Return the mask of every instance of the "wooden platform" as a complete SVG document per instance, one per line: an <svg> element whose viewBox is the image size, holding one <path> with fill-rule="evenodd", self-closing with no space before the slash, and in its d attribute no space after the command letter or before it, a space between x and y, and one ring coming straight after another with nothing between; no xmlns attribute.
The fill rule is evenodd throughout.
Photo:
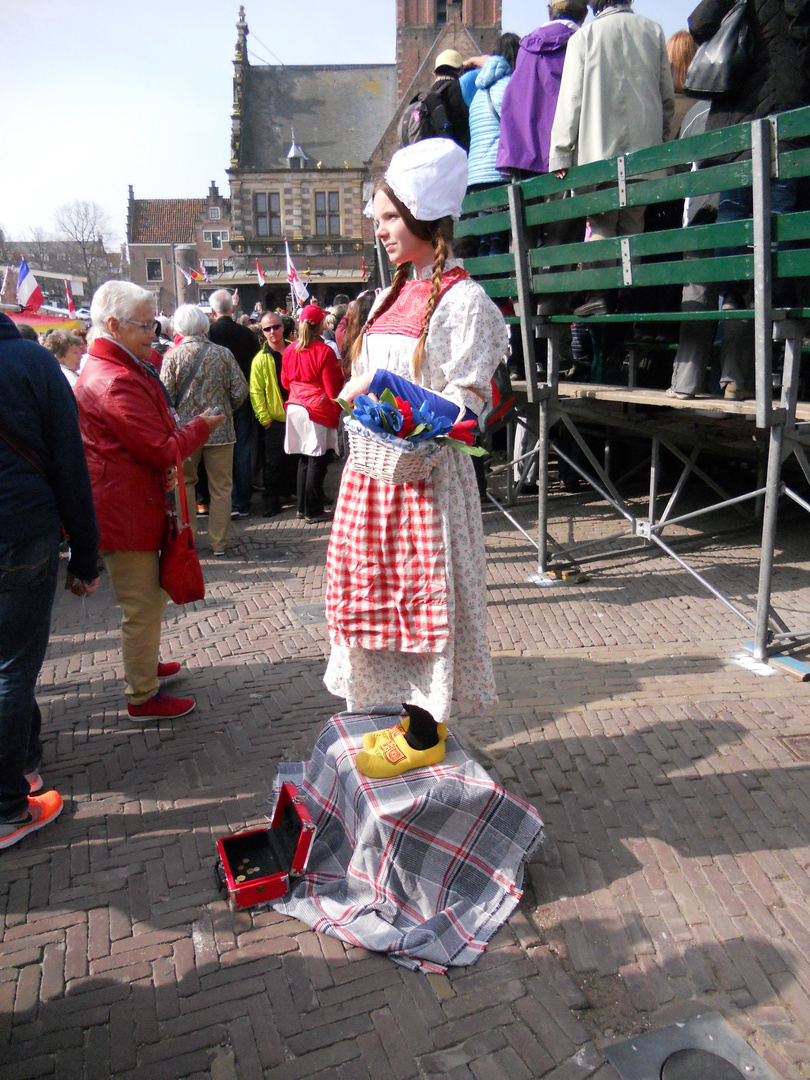
<svg viewBox="0 0 810 1080"><path fill-rule="evenodd" d="M705 414L723 414L754 418L756 411L756 401L735 401L709 395L686 399L672 397L663 390L590 383L560 382L557 388L559 398L612 402L631 405L654 406L703 414L704 419L709 418ZM798 402L796 413L798 421L810 422L810 402ZM512 386L517 396L526 396L526 381L513 379Z"/></svg>
<svg viewBox="0 0 810 1080"><path fill-rule="evenodd" d="M682 410L755 417L756 401L735 401L709 395L686 399L672 397L662 390L658 390L586 383L562 382L557 386L560 398L576 398L609 401L639 405L658 406ZM797 420L810 422L810 402L799 402L796 409Z"/></svg>

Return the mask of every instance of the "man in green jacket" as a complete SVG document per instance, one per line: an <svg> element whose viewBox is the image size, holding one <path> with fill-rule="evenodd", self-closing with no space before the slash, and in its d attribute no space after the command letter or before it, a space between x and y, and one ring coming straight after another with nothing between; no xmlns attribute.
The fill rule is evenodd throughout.
<svg viewBox="0 0 810 1080"><path fill-rule="evenodd" d="M250 380L250 398L253 410L263 429L263 472L264 494L263 517L270 517L281 513L283 501L294 494L297 462L284 452L286 423L284 404L287 394L281 385L280 376L282 355L285 347L282 316L272 311L262 315L260 327L264 338L264 344L252 361Z"/></svg>

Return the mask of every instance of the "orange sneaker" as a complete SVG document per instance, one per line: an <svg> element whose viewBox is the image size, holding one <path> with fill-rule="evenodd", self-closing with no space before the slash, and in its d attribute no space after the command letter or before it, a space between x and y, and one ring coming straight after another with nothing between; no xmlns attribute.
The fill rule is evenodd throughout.
<svg viewBox="0 0 810 1080"><path fill-rule="evenodd" d="M61 795L53 790L40 795L28 796L28 808L19 820L10 822L0 822L0 849L5 849L17 843L30 833L37 831L58 817L63 807L63 801Z"/></svg>

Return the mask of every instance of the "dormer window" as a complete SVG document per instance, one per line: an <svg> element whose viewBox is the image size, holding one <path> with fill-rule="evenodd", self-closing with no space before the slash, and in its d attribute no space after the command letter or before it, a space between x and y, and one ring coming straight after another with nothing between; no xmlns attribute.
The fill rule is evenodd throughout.
<svg viewBox="0 0 810 1080"><path fill-rule="evenodd" d="M288 168L297 168L301 169L306 168L306 163L309 159L309 155L307 155L303 148L295 142L294 134L293 133L292 141L286 156L287 160Z"/></svg>

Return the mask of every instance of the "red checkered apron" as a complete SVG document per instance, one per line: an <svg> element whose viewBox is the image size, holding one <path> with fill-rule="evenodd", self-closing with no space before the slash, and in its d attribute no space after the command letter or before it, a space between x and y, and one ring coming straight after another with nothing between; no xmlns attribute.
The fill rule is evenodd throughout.
<svg viewBox="0 0 810 1080"><path fill-rule="evenodd" d="M350 458L344 470L327 556L326 613L332 641L346 647L407 652L441 652L449 636L446 567L440 517L434 503L431 479L412 485L392 485L355 472Z"/></svg>

